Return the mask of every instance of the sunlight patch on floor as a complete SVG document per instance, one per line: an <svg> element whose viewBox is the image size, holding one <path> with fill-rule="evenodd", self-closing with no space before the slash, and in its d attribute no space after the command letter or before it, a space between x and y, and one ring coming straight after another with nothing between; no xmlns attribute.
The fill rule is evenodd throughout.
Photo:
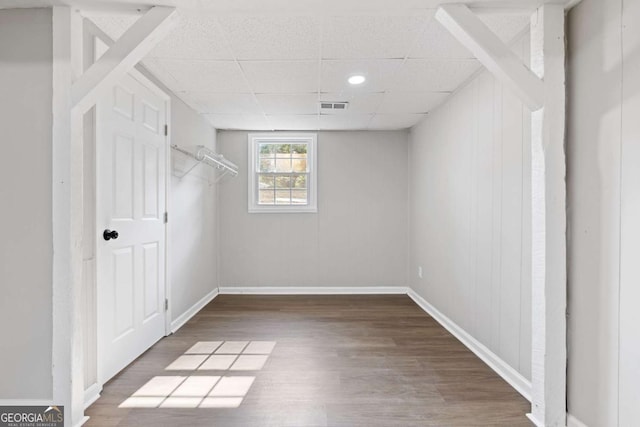
<svg viewBox="0 0 640 427"><path fill-rule="evenodd" d="M236 408L240 406L255 380L256 376L206 375L199 375L205 371L258 371L263 368L276 344L274 341L202 341L196 343L164 369L168 371L192 371L192 374L177 376L155 376L119 405L120 408Z"/></svg>

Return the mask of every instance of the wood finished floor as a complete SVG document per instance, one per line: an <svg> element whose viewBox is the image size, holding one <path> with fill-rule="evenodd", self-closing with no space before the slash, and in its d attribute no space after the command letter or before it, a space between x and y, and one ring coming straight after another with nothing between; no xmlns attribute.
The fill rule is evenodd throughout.
<svg viewBox="0 0 640 427"><path fill-rule="evenodd" d="M242 296L222 295L218 297L176 333L162 340L105 385L101 398L85 411L91 417L86 426L364 426L531 426L524 415L530 410L528 402L406 296ZM235 375L256 376L254 381L239 407L206 409L122 408L117 407L152 378L167 375L197 376L202 375L231 376ZM165 371L167 367L196 343L202 341L252 341L276 341L275 346L262 369L257 371Z"/></svg>

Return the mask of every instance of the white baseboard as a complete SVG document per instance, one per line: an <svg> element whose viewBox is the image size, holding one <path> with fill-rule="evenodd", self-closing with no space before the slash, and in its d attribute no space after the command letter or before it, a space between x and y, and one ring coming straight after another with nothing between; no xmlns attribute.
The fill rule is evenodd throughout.
<svg viewBox="0 0 640 427"><path fill-rule="evenodd" d="M536 419L532 413L527 413L526 416L536 427L545 427L543 422L539 421L537 418Z"/></svg>
<svg viewBox="0 0 640 427"><path fill-rule="evenodd" d="M587 425L582 422L572 415L571 414L567 414L567 427L588 427ZM540 427L545 427L543 422L537 420L531 413L527 413L527 417L535 426Z"/></svg>
<svg viewBox="0 0 640 427"><path fill-rule="evenodd" d="M375 286L359 287L355 286L349 287L303 287L297 286L269 287L246 287L224 286L219 288L220 294L226 294L237 295L241 294L254 295L345 295L368 294L407 294L410 289L406 287L396 286Z"/></svg>
<svg viewBox="0 0 640 427"><path fill-rule="evenodd" d="M494 353L430 304L412 289L407 293L414 301L419 306L439 323L489 366L497 373L525 398L530 401L531 399L531 382L524 377Z"/></svg>
<svg viewBox="0 0 640 427"><path fill-rule="evenodd" d="M84 416L83 419L78 422L75 426L76 427L80 427L86 423L90 418L89 416Z"/></svg>
<svg viewBox="0 0 640 427"><path fill-rule="evenodd" d="M102 388L99 384L95 383L90 386L85 390L84 395L84 409L86 409L96 401L100 396L101 390L102 392Z"/></svg>
<svg viewBox="0 0 640 427"><path fill-rule="evenodd" d="M215 288L190 308L171 322L171 332L174 333L179 329L219 294L219 289Z"/></svg>
<svg viewBox="0 0 640 427"><path fill-rule="evenodd" d="M574 416L570 414L567 414L567 427L588 427L587 425L578 419Z"/></svg>

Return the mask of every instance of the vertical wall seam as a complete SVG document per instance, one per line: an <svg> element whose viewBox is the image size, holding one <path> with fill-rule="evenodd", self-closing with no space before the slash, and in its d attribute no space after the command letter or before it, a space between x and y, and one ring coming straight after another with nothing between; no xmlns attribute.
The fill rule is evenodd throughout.
<svg viewBox="0 0 640 427"><path fill-rule="evenodd" d="M495 263L497 252L495 249L497 236L497 232L495 228L496 206L497 202L496 179L496 146L497 142L496 125L497 116L496 107L497 89L495 79L492 77L491 81L492 85L492 154L491 159L492 171L491 178L492 176L491 189L492 193L491 202L491 214L492 239L491 250L492 254L491 263L491 306L492 314L495 309L495 300L496 296L494 292L496 278ZM496 354L499 349L498 331L494 331L491 335ZM494 327L492 316L490 329Z"/></svg>
<svg viewBox="0 0 640 427"><path fill-rule="evenodd" d="M502 287L503 283L502 264L503 245L502 244L503 217L504 181L504 169L503 165L504 155L504 90L503 84L499 84L499 91L500 113L499 117L500 123L499 136L500 152L500 182L499 205L498 214L499 212L499 240L498 263L499 267L498 282L498 306L502 308ZM501 325L502 317L500 312L498 319L499 319L498 326L498 354L501 355L502 341L502 330Z"/></svg>
<svg viewBox="0 0 640 427"><path fill-rule="evenodd" d="M617 331L617 367L616 365L617 375L616 383L617 389L617 402L616 425L620 427L621 398L620 376L621 372L620 368L621 362L620 354L621 350L621 305L622 283L622 236L623 220L622 215L623 183L624 173L623 175L624 158L623 151L624 145L622 140L623 136L624 98L624 0L620 0L620 100L619 146L620 156L619 179L619 210L618 215L619 219L618 228L618 290L617 313L617 323L616 327Z"/></svg>
<svg viewBox="0 0 640 427"><path fill-rule="evenodd" d="M474 94L473 114L474 118L474 138L475 136L474 163L475 167L474 174L474 180L476 184L475 191L476 196L475 215L475 245L474 249L475 253L474 269L475 273L474 282L474 307L475 311L473 324L477 327L479 314L478 305L478 270L479 236L479 196L478 198L480 177L479 178L478 156L480 140L479 129L480 129L479 122L479 102L480 82L477 78L474 82L475 89ZM478 335L478 329L474 332Z"/></svg>
<svg viewBox="0 0 640 427"><path fill-rule="evenodd" d="M524 214L525 178L524 174L525 168L525 152L524 148L525 134L525 120L526 108L523 106L521 110L522 125L521 130L521 144L523 148L521 151L521 188L520 211L520 276L520 282L519 287L520 291L519 300L519 323L518 327L519 331L518 338L518 370L522 371L522 355L521 351L522 339L522 325L523 321L522 316L523 309L522 304L523 282L523 266L524 244Z"/></svg>
<svg viewBox="0 0 640 427"><path fill-rule="evenodd" d="M522 339L522 311L523 275L524 235L524 214L525 180L525 150L524 143L526 138L525 133L525 123L526 125L525 115L528 110L523 104L521 107L521 139L520 143L522 148L521 151L521 168L520 166L521 183L520 194L521 192L520 205L520 268L519 301L518 349L518 371L522 373L522 355L521 351ZM521 41L520 50L522 57L525 57L524 41Z"/></svg>

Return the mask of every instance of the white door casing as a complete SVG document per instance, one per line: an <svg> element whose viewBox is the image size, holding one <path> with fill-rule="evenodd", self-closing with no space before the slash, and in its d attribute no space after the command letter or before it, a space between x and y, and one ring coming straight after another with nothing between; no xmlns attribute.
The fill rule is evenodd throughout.
<svg viewBox="0 0 640 427"><path fill-rule="evenodd" d="M132 76L127 76L111 89L98 103L96 109L96 206L98 361L98 381L102 385L165 335L166 255L166 227L165 223L167 176L167 139L165 132L169 98L146 81L144 85ZM103 233L106 229L118 231L117 239L105 240Z"/></svg>

